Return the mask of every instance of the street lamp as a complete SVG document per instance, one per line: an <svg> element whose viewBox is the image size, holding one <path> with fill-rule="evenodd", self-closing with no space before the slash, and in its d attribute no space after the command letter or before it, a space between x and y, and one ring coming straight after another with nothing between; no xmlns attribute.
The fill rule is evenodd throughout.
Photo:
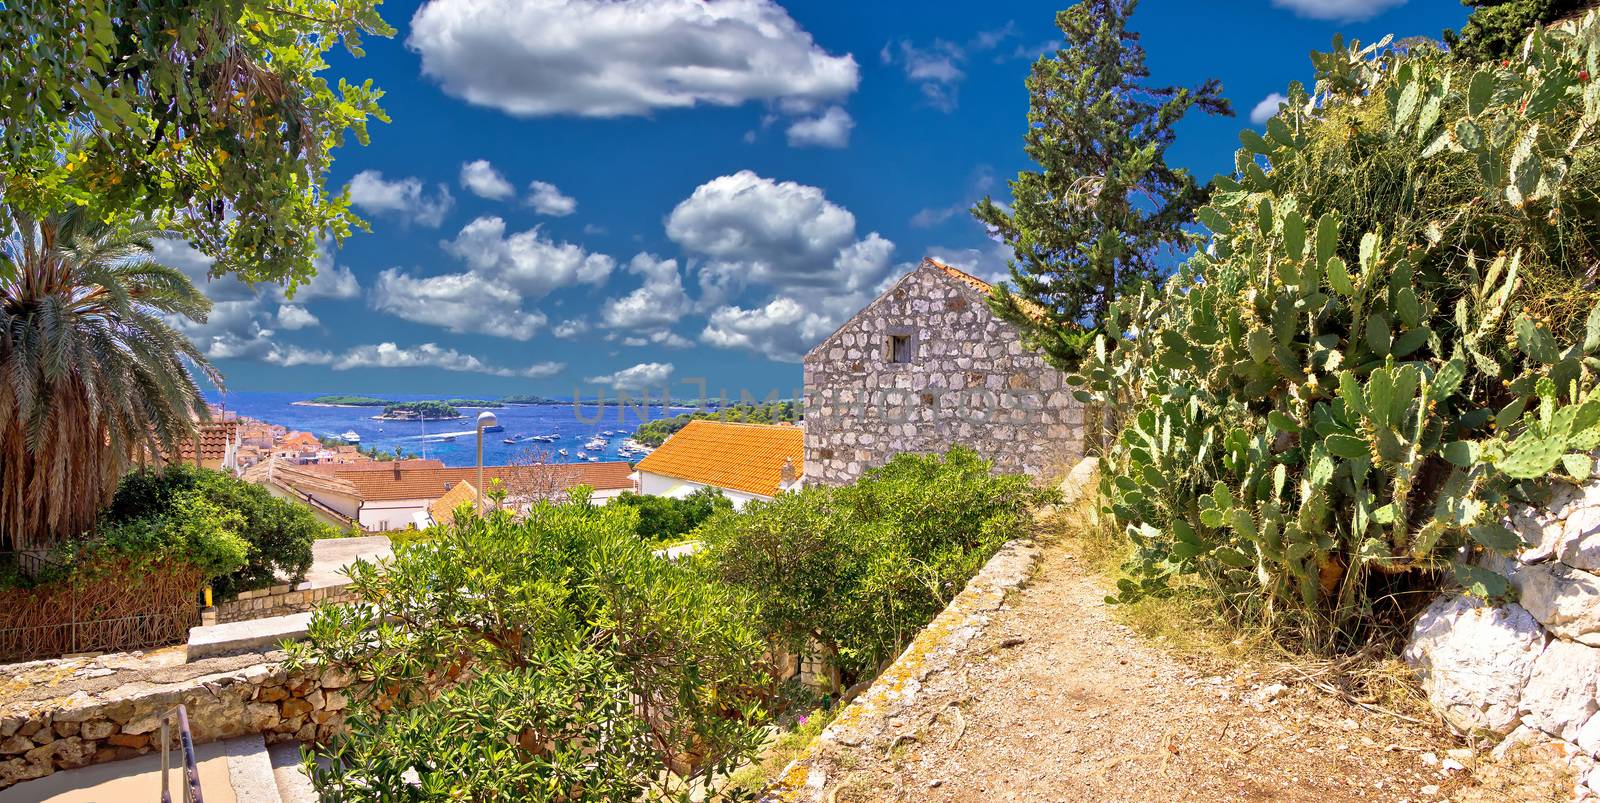
<svg viewBox="0 0 1600 803"><path fill-rule="evenodd" d="M496 426L497 418L492 411L484 410L478 414L476 421L478 481L477 488L477 508L480 514L483 510L484 477L483 462L483 434L486 428Z"/></svg>

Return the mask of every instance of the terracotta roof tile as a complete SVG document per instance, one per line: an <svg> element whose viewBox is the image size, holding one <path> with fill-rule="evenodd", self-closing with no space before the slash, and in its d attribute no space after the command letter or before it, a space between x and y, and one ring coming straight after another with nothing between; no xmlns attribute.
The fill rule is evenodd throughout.
<svg viewBox="0 0 1600 803"><path fill-rule="evenodd" d="M397 467L404 469L441 469L446 467L440 460L412 458L395 461L364 460L347 463L326 463L308 464L305 468L324 473L360 471L392 471Z"/></svg>
<svg viewBox="0 0 1600 803"><path fill-rule="evenodd" d="M444 495L449 486L466 481L477 482L477 467L431 468L396 468L388 471L359 469L347 470L349 466L336 464L331 467L335 476L352 484L364 500L437 499ZM547 468L567 474L559 479L565 489L586 484L597 490L631 489L634 485L629 476L633 469L627 462L601 462L597 463L553 464ZM518 471L527 470L519 466L484 466L484 481L497 478L514 483Z"/></svg>
<svg viewBox="0 0 1600 803"><path fill-rule="evenodd" d="M776 495L782 482L783 464L791 460L797 475L804 475L804 430L796 426L745 424L707 420L694 420L637 464L638 470L713 486L769 497Z"/></svg>
<svg viewBox="0 0 1600 803"><path fill-rule="evenodd" d="M196 426L202 461L221 461L231 440L236 440L235 435L239 423L232 421L226 422L204 422ZM181 462L193 462L195 458L195 440L185 439L179 447L177 460Z"/></svg>
<svg viewBox="0 0 1600 803"><path fill-rule="evenodd" d="M464 503L475 504L478 490L468 481L460 481L455 484L442 496L429 506L429 516L436 525L448 525L453 522L455 509Z"/></svg>
<svg viewBox="0 0 1600 803"><path fill-rule="evenodd" d="M985 296L991 295L994 288L990 283L959 269L931 258L925 258L924 262L940 270L949 276L966 284ZM1016 296L1017 304L1029 318L1042 323L1048 321L1048 316L1046 310L1034 302Z"/></svg>

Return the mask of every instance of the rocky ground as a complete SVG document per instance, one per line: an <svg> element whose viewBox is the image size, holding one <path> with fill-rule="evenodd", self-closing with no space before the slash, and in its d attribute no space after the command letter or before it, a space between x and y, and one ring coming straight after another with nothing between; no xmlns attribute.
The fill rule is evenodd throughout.
<svg viewBox="0 0 1600 803"><path fill-rule="evenodd" d="M929 670L911 704L895 709L889 724L892 739L834 748L824 762L829 801L1302 800L1306 801L1567 800L1575 797L1573 773L1557 749L1544 744L1497 760L1453 736L1439 723L1372 711L1329 693L1285 665L1266 670L1177 657L1119 623L1104 601L1106 588L1064 542L1044 542L1033 578L997 610L956 656Z"/></svg>

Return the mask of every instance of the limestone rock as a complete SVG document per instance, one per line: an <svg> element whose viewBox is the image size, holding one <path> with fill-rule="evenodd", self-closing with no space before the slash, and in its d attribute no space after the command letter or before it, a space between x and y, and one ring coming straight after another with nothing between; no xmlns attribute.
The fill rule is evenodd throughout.
<svg viewBox="0 0 1600 803"><path fill-rule="evenodd" d="M1600 649L1558 639L1551 642L1535 662L1521 697L1522 722L1546 733L1570 742L1576 741L1579 731L1600 707L1596 699L1597 686L1600 682Z"/></svg>
<svg viewBox="0 0 1600 803"><path fill-rule="evenodd" d="M28 738L15 734L0 741L0 755L14 755L24 753L33 748L34 746L33 742Z"/></svg>
<svg viewBox="0 0 1600 803"><path fill-rule="evenodd" d="M1518 591L1518 602L1541 624L1556 636L1600 648L1600 576L1556 561L1529 566L1500 556L1491 556L1483 561L1484 566L1505 576Z"/></svg>
<svg viewBox="0 0 1600 803"><path fill-rule="evenodd" d="M53 769L48 763L31 761L20 758L16 758L8 761L0 762L0 788L18 782L42 777L51 773Z"/></svg>
<svg viewBox="0 0 1600 803"><path fill-rule="evenodd" d="M1547 636L1530 614L1516 603L1496 608L1459 594L1440 597L1419 618L1403 657L1418 670L1431 703L1453 727L1465 732L1487 731L1504 736L1519 724L1521 695L1539 655L1544 651Z"/></svg>
<svg viewBox="0 0 1600 803"><path fill-rule="evenodd" d="M113 721L100 719L102 720L90 720L83 723L80 730L81 736L87 740L102 740L109 736L117 730L117 726Z"/></svg>

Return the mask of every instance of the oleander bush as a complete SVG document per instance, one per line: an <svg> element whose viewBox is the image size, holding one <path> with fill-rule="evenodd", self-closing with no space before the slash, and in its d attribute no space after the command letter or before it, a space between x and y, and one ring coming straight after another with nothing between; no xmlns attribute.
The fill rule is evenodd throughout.
<svg viewBox="0 0 1600 803"><path fill-rule="evenodd" d="M1101 485L1108 519L1130 536L1134 551L1117 596L1124 600L1190 586L1209 589L1231 614L1271 623L1314 649L1338 649L1370 637L1419 591L1455 579L1482 596L1504 593L1505 581L1473 564L1474 552L1517 550L1519 539L1500 523L1511 503L1542 498L1549 483L1589 479L1600 434L1600 313L1595 276L1600 217L1596 124L1600 119L1600 18L1591 14L1530 35L1514 57L1492 63L1461 63L1432 46L1343 45L1313 56L1317 84L1311 92L1296 84L1263 134L1244 130L1234 175L1217 177L1212 202L1198 214L1213 237L1167 284L1121 298L1077 382L1122 417L1119 438L1104 457Z"/></svg>
<svg viewBox="0 0 1600 803"><path fill-rule="evenodd" d="M1035 487L1026 476L992 474L992 464L965 447L955 447L943 455L902 454L846 487L812 486L746 505L741 512L716 515L693 534L707 545L696 561L715 578L747 590L759 603L759 624L769 640L793 655L818 645L845 687L872 675L881 664L894 657L952 598L1005 541L1023 534L1036 505L1052 500L1055 494Z"/></svg>
<svg viewBox="0 0 1600 803"><path fill-rule="evenodd" d="M636 534L648 544L665 545L681 540L708 518L719 511L732 509L732 502L717 489L712 487L703 487L682 498L674 498L625 492L609 503L634 509L638 515Z"/></svg>
<svg viewBox="0 0 1600 803"><path fill-rule="evenodd" d="M274 585L281 577L298 583L312 563L312 542L337 534L302 505L274 497L266 488L216 471L177 463L157 470L140 470L124 476L109 508L102 515L101 531L128 532L142 528L162 528L176 506L198 500L227 514L226 529L245 546L244 560L228 571L209 575L218 598L228 599L240 592Z"/></svg>
<svg viewBox="0 0 1600 803"><path fill-rule="evenodd" d="M750 595L658 556L634 532L636 513L626 506L595 507L579 501L563 504L537 503L524 516L502 509L478 517L467 505L433 538L403 546L381 567L359 561L351 571L355 604L318 608L308 628L308 641L291 648L290 666L347 672L355 676L344 729L306 769L323 800L606 800L672 799L699 782L714 789L736 765L754 755L764 739L762 702L772 687Z"/></svg>

